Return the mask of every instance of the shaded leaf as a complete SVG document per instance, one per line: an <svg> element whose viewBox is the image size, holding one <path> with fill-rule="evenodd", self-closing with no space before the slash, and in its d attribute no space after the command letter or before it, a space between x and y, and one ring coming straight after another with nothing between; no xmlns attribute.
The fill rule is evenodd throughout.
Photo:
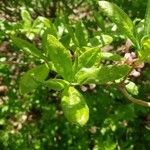
<svg viewBox="0 0 150 150"><path fill-rule="evenodd" d="M65 80L59 79L50 79L48 80L43 82L43 85L48 87L54 90L58 90L59 91L65 88L68 84Z"/></svg>
<svg viewBox="0 0 150 150"><path fill-rule="evenodd" d="M33 55L34 56L38 57L39 58L44 58L44 57L38 48L37 49L34 45L27 41L17 37L13 37L12 40L15 45L19 48L22 49L27 52Z"/></svg>
<svg viewBox="0 0 150 150"><path fill-rule="evenodd" d="M78 41L79 45L79 47L86 46L87 44L87 37L88 37L86 29L84 25L80 20L76 25L75 31L75 35Z"/></svg>
<svg viewBox="0 0 150 150"><path fill-rule="evenodd" d="M41 82L45 80L48 75L49 71L48 67L45 65L41 65L39 66L38 66L26 72L21 78L19 84L19 88L21 93L23 94L31 92L37 88L41 83Z"/></svg>

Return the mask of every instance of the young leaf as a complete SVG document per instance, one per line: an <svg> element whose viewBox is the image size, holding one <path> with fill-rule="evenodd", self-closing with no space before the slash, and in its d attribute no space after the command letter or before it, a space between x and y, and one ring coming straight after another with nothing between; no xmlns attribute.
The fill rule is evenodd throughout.
<svg viewBox="0 0 150 150"><path fill-rule="evenodd" d="M22 49L27 52L33 55L34 56L38 57L39 58L43 58L44 57L38 48L37 48L32 44L27 41L17 37L13 37L15 38L12 38L13 43L19 48Z"/></svg>
<svg viewBox="0 0 150 150"><path fill-rule="evenodd" d="M138 89L137 85L133 82L130 81L127 85L126 83L126 86L125 86L128 92L134 95L138 95L139 92Z"/></svg>
<svg viewBox="0 0 150 150"><path fill-rule="evenodd" d="M31 29L32 19L28 11L23 9L21 11L21 15L22 19L24 22L24 29L30 29L30 27Z"/></svg>
<svg viewBox="0 0 150 150"><path fill-rule="evenodd" d="M150 0L148 0L147 5L146 13L145 17L144 28L144 37L146 35L150 35Z"/></svg>
<svg viewBox="0 0 150 150"><path fill-rule="evenodd" d="M111 20L118 26L118 28L122 34L123 34L130 38L134 44L136 44L135 37L134 38L135 28L133 22L131 20L125 12L116 5L112 3L105 1L99 1L99 5L102 12Z"/></svg>
<svg viewBox="0 0 150 150"><path fill-rule="evenodd" d="M48 75L49 71L48 67L44 64L45 65L41 65L34 68L26 72L21 78L19 84L19 88L21 93L23 94L28 93L32 91L38 87L41 83L42 82L45 80Z"/></svg>
<svg viewBox="0 0 150 150"><path fill-rule="evenodd" d="M60 79L50 79L46 81L45 81L42 83L43 85L48 87L54 90L58 90L59 91L63 89L68 85L67 81Z"/></svg>
<svg viewBox="0 0 150 150"><path fill-rule="evenodd" d="M83 23L81 21L77 23L76 26L75 31L75 35L78 41L80 47L88 45L87 44L87 35L88 37L86 30L86 29Z"/></svg>
<svg viewBox="0 0 150 150"><path fill-rule="evenodd" d="M57 73L59 73L65 80L70 81L72 80L72 63L69 51L60 43L58 39L57 39L52 35L48 35L47 38L47 45L46 47L50 60L52 60L53 63L55 68L56 68Z"/></svg>
<svg viewBox="0 0 150 150"><path fill-rule="evenodd" d="M81 126L85 125L89 118L89 109L83 96L80 92L73 87L69 87L65 89L62 95L61 105L65 116L68 120L69 121L73 123L78 124Z"/></svg>

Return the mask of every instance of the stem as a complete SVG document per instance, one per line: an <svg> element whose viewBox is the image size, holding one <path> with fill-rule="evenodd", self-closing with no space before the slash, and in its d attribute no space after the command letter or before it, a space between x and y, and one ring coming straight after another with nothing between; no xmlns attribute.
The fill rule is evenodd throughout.
<svg viewBox="0 0 150 150"><path fill-rule="evenodd" d="M147 107L150 107L150 102L142 101L144 100L137 99L131 96L126 90L124 85L122 84L120 84L119 87L120 90L127 99L136 104Z"/></svg>

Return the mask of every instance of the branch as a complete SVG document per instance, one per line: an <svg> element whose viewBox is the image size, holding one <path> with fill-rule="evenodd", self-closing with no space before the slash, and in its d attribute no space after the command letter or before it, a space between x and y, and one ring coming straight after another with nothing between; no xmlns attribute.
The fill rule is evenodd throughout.
<svg viewBox="0 0 150 150"><path fill-rule="evenodd" d="M131 96L126 90L124 85L123 84L119 84L119 89L127 99L136 104L147 107L150 107L150 102L142 101L144 100L137 99Z"/></svg>

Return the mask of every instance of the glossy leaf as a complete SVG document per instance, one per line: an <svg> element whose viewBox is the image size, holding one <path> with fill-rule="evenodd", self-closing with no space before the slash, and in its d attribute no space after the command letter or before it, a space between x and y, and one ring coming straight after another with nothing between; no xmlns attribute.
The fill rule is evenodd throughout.
<svg viewBox="0 0 150 150"><path fill-rule="evenodd" d="M105 1L99 1L99 6L101 11L111 20L116 24L120 32L125 35L132 40L132 42L136 44L135 41L136 43L134 35L135 31L135 27L134 27L133 23L126 13L120 8L116 5L112 3Z"/></svg>
<svg viewBox="0 0 150 150"><path fill-rule="evenodd" d="M75 124L79 124L81 126L85 125L89 118L89 109L83 96L78 90L73 87L70 87L65 89L62 95L61 105L65 116L68 120L69 121Z"/></svg>
<svg viewBox="0 0 150 150"><path fill-rule="evenodd" d="M47 38L47 45L46 47L50 60L52 60L53 63L55 68L56 68L57 73L59 73L65 80L70 81L72 80L72 63L69 51L60 43L58 39L57 39L52 35L48 35Z"/></svg>
<svg viewBox="0 0 150 150"><path fill-rule="evenodd" d="M21 93L23 94L31 92L37 88L41 83L42 82L45 80L48 75L49 71L48 67L45 65L41 65L39 66L38 66L26 72L21 78L19 84L19 88Z"/></svg>

